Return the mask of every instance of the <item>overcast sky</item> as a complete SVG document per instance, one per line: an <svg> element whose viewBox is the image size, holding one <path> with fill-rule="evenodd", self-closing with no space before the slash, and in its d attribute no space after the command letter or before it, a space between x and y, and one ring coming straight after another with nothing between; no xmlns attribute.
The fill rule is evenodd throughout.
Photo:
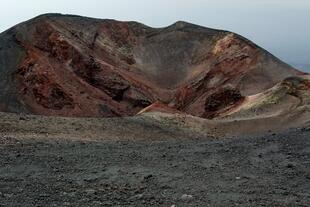
<svg viewBox="0 0 310 207"><path fill-rule="evenodd" d="M43 13L55 13L74 14L99 18L106 18L122 20L134 20L156 27L167 26L178 20L187 21L209 27L229 30L243 35L287 62L299 64L310 64L310 0L1 0L0 15L0 32L9 28L22 21L26 20Z"/></svg>

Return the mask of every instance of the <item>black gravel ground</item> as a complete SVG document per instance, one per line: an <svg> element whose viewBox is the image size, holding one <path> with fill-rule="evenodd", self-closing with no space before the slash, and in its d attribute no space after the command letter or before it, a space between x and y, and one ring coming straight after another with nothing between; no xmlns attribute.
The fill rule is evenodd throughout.
<svg viewBox="0 0 310 207"><path fill-rule="evenodd" d="M225 207L234 206L277 206L281 207L304 206L310 206L310 130L300 129L285 133L265 135L260 137L252 137L216 139L188 139L152 142L148 141L109 141L93 142L61 140L48 141L39 138L31 139L18 139L3 135L0 140L0 206L92 206L161 206L165 207L198 206L221 206Z"/></svg>

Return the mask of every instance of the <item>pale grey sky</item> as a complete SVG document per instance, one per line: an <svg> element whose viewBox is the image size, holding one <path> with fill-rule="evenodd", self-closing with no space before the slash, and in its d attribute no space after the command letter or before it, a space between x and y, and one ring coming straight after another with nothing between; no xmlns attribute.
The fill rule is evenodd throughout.
<svg viewBox="0 0 310 207"><path fill-rule="evenodd" d="M26 20L43 13L54 13L75 14L85 16L100 18L107 18L121 20L134 20L156 27L167 26L178 20L187 21L209 27L233 31L246 37L258 44L285 61L290 63L303 64L310 64L310 0L1 0L0 15L0 33L18 23Z"/></svg>

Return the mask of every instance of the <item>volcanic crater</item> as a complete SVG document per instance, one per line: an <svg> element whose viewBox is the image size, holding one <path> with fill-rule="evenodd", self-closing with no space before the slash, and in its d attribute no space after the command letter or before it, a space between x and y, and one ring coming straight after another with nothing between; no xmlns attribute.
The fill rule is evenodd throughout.
<svg viewBox="0 0 310 207"><path fill-rule="evenodd" d="M212 29L184 22L177 22L167 27L161 28L152 28L136 22L123 22L112 20L102 20L71 15L51 14L46 14L20 24L0 34L0 74L3 79L0 83L1 91L1 111L56 116L81 117L110 117L133 116L145 109L155 108L176 113L183 113L209 119L216 118L233 110L243 104L247 97L261 93L288 77L302 75L303 73L282 62L266 51L240 35L231 32Z"/></svg>

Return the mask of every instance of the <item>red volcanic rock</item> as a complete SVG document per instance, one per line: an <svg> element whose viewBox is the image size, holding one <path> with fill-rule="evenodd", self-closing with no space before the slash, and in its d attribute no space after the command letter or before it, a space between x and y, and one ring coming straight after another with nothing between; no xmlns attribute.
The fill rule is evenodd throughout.
<svg viewBox="0 0 310 207"><path fill-rule="evenodd" d="M234 33L206 28L183 22L178 22L168 27L155 29L136 22L122 22L56 14L43 15L16 26L0 35L0 70L1 80L0 109L4 111L36 114L81 117L100 117L131 116L136 114L144 108L152 105L170 111L178 111L205 118L213 118L242 102L244 96L256 94L270 88L283 79L300 73L248 40ZM152 104L161 102L161 106Z"/></svg>
<svg viewBox="0 0 310 207"><path fill-rule="evenodd" d="M208 97L207 98L205 102L205 114L202 116L209 119L211 119L221 114L226 112L240 104L244 101L245 97L243 97L239 91L235 89L224 88L224 89L219 90L212 94Z"/></svg>

